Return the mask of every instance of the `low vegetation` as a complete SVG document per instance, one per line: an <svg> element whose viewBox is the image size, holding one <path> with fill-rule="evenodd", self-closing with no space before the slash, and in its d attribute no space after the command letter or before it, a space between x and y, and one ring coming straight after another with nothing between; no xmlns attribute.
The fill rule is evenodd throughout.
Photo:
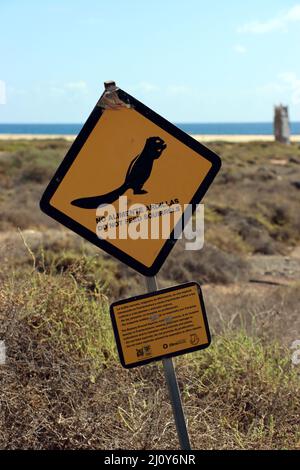
<svg viewBox="0 0 300 470"><path fill-rule="evenodd" d="M0 340L4 339L7 349L7 363L0 366L1 395L0 400L0 449L66 449L83 448L176 449L178 444L161 364L156 363L129 371L122 368L118 361L108 310L109 302L145 291L142 277L60 227L40 212L38 202L41 193L69 146L64 140L51 141L0 141L0 263ZM299 286L297 282L280 286L263 286L250 283L250 255L287 255L299 242L299 214L300 190L293 184L300 179L300 150L296 144L287 147L264 143L242 144L215 143L211 146L223 157L223 169L206 198L206 247L198 253L185 251L179 242L158 276L161 287L193 279L202 283L213 340L208 350L180 357L175 361L193 448L208 449L296 449L300 446L299 414L300 410L299 367L292 364L290 345L299 335Z"/></svg>
<svg viewBox="0 0 300 470"><path fill-rule="evenodd" d="M108 300L101 281L91 290L83 287L77 265L71 266L60 274L27 269L22 280L19 276L2 279L0 304L1 332L8 346L8 363L1 367L0 448L176 448L176 438L161 365L155 364L128 372L118 364L108 311ZM183 357L175 361L194 448L296 448L299 441L298 417L300 401L299 376L290 359L290 352L277 341L267 340L263 335L257 336L239 322L229 329L226 322L221 322L212 308L214 333L212 346L206 351ZM241 317L248 312L240 310Z"/></svg>

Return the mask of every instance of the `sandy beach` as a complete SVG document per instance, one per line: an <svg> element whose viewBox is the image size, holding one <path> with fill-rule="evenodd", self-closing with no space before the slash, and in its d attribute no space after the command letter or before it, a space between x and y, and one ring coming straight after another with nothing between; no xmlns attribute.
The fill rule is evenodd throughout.
<svg viewBox="0 0 300 470"><path fill-rule="evenodd" d="M192 135L192 137L200 142L212 142L219 141L236 143L261 141L270 142L274 141L274 135ZM53 139L64 139L68 141L73 141L76 136L74 135L42 134L0 134L0 140L14 140ZM300 135L291 135L291 142L300 142Z"/></svg>

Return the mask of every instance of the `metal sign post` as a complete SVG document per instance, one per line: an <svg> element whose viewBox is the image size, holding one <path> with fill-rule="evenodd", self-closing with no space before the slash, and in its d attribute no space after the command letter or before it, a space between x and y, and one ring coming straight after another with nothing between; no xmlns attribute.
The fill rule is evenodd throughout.
<svg viewBox="0 0 300 470"><path fill-rule="evenodd" d="M197 207L221 167L220 158L213 152L118 87L113 81L105 82L105 91L95 106L43 194L40 204L42 211L68 228L145 276L148 293L146 297L158 291L155 277L193 213L187 209ZM162 360L181 450L191 450L177 379L171 357L180 353L209 347L210 338L200 286L185 287L191 291L183 303L195 300L194 310L190 312L194 319L193 328L183 332L190 335L188 341L182 341L186 345L165 355L164 344L156 344L157 355L143 356L146 345L149 353L149 344L140 345L129 362L120 360L124 367L134 367L157 357ZM151 223L156 217L159 223L170 222L165 236L152 236L131 237L129 229L144 222L143 229L151 231ZM139 207L138 212L131 213L130 207ZM123 346L117 342L118 349ZM98 211L104 207L104 213ZM158 297L164 294L160 291ZM115 314L111 311L113 319Z"/></svg>
<svg viewBox="0 0 300 470"><path fill-rule="evenodd" d="M191 450L190 442L183 409L181 399L180 392L175 372L172 358L167 358L162 360L163 364L164 371L165 377L167 384L171 403L180 446L182 450ZM153 292L158 290L157 282L155 276L151 277L145 277L147 289L148 293Z"/></svg>

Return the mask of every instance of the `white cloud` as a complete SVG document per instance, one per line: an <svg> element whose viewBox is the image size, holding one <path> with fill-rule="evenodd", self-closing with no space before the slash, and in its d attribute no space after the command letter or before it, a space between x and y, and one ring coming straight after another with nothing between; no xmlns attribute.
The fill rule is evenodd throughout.
<svg viewBox="0 0 300 470"><path fill-rule="evenodd" d="M50 92L52 96L60 96L64 95L66 91L64 87L55 86L51 86L50 88Z"/></svg>
<svg viewBox="0 0 300 470"><path fill-rule="evenodd" d="M169 95L183 95L190 94L192 90L188 87L184 85L176 85L172 84L160 87L155 84L149 82L143 81L139 83L138 84L131 87L132 92L136 92L137 91L145 93L155 93L159 92L168 94Z"/></svg>
<svg viewBox="0 0 300 470"><path fill-rule="evenodd" d="M189 94L191 90L186 86L184 85L169 85L166 90L168 94L175 95L184 95Z"/></svg>
<svg viewBox="0 0 300 470"><path fill-rule="evenodd" d="M238 28L238 32L242 33L263 34L275 31L287 31L289 23L300 22L300 4L296 4L288 10L283 11L282 13L277 16L264 21L255 21L247 23L243 25Z"/></svg>
<svg viewBox="0 0 300 470"><path fill-rule="evenodd" d="M267 94L281 93L284 91L286 91L286 85L285 87L282 83L274 82L270 82L258 87L257 90L260 93L269 93Z"/></svg>
<svg viewBox="0 0 300 470"><path fill-rule="evenodd" d="M65 87L67 90L76 91L83 93L86 93L88 89L87 84L85 81L81 80L79 81L66 83Z"/></svg>
<svg viewBox="0 0 300 470"><path fill-rule="evenodd" d="M267 93L276 96L281 95L281 99L284 94L284 99L288 100L294 105L300 105L300 78L297 77L295 73L291 72L286 72L278 75L277 80L278 81L270 82L256 89L258 92L263 94Z"/></svg>
<svg viewBox="0 0 300 470"><path fill-rule="evenodd" d="M287 72L279 75L279 79L284 83L286 84L291 94L291 100L292 104L296 105L300 104L300 80L295 74L291 72Z"/></svg>
<svg viewBox="0 0 300 470"><path fill-rule="evenodd" d="M8 94L14 95L20 97L24 96L28 96L30 93L30 91L28 89L18 88L10 86L8 86L7 89L7 94L10 95Z"/></svg>
<svg viewBox="0 0 300 470"><path fill-rule="evenodd" d="M0 80L0 105L2 104L6 104L6 91L5 82L2 80Z"/></svg>
<svg viewBox="0 0 300 470"><path fill-rule="evenodd" d="M284 23L282 23L282 21L278 19L271 19L265 22L260 22L256 21L248 23L238 28L238 32L241 33L247 33L260 34L267 33L273 31L280 30L284 30L286 27Z"/></svg>
<svg viewBox="0 0 300 470"><path fill-rule="evenodd" d="M300 21L300 4L299 4L297 5L296 5L289 10L287 12L285 16L285 20L288 21L292 22L295 21Z"/></svg>
<svg viewBox="0 0 300 470"><path fill-rule="evenodd" d="M240 54L245 54L247 50L244 46L240 44L237 44L235 45L234 46L235 53L236 52Z"/></svg>
<svg viewBox="0 0 300 470"><path fill-rule="evenodd" d="M88 87L86 82L82 80L78 80L80 81L72 82L68 82L64 84L60 85L56 85L56 84L50 86L50 93L54 96L58 97L64 95L72 93L72 94L83 95L87 94L88 90Z"/></svg>
<svg viewBox="0 0 300 470"><path fill-rule="evenodd" d="M143 81L139 83L134 87L134 90L143 91L141 92L149 93L154 92L159 90L159 87L156 85L152 83L144 81Z"/></svg>

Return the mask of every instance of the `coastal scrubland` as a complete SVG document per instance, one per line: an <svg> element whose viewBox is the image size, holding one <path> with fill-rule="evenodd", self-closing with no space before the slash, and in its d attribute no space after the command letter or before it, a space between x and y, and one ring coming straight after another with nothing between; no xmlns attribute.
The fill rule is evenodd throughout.
<svg viewBox="0 0 300 470"><path fill-rule="evenodd" d="M156 363L131 370L123 370L118 360L108 310L110 301L146 291L141 276L62 227L41 212L38 205L41 194L71 144L67 140L0 140L0 339L5 341L7 356L6 363L0 366L0 449L101 449L176 449L178 444L161 363ZM192 279L202 284L213 344L206 350L176 358L175 362L193 449L296 449L300 447L300 366L293 363L291 346L300 336L299 295L300 253L300 145L285 146L269 142L234 143L214 141L208 145L221 156L223 167L205 198L205 245L199 252L186 251L179 241L157 277L161 288Z"/></svg>

